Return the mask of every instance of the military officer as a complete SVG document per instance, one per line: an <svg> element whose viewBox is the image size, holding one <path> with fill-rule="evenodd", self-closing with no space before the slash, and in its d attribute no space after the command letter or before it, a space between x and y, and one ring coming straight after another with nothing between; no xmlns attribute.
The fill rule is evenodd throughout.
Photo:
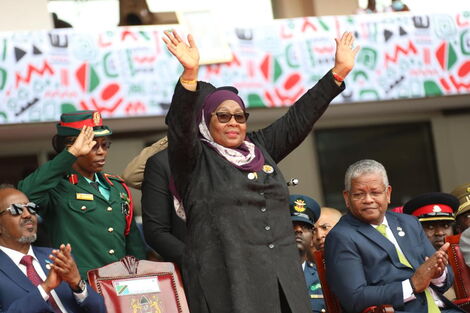
<svg viewBox="0 0 470 313"><path fill-rule="evenodd" d="M315 200L310 197L303 195L291 195L289 198L289 204L291 217L296 238L296 242L300 257L308 290L312 311L313 312L325 312L325 305L323 295L319 278L315 264L309 260L309 253L314 244L314 236L313 232L315 222L320 218L320 206Z"/></svg>
<svg viewBox="0 0 470 313"><path fill-rule="evenodd" d="M112 134L111 129L103 124L100 113L95 111L79 111L71 113L63 113L57 127L57 134L53 139L53 146L58 154L55 158L43 165L19 183L19 189L27 195L30 200L38 204L53 245L58 246L63 242L71 244L74 248L74 254L82 278L86 279L87 271L117 261L127 255L132 255L140 259L146 258L144 244L134 220L132 198L128 188L120 177L104 173L103 169L111 142L108 136Z"/></svg>
<svg viewBox="0 0 470 313"><path fill-rule="evenodd" d="M419 195L406 202L403 208L404 213L416 216L420 222L426 235L436 250L440 249L445 243L445 237L454 234L453 225L455 222L454 213L457 209L459 205L458 199L451 194L439 192L432 192Z"/></svg>
<svg viewBox="0 0 470 313"><path fill-rule="evenodd" d="M456 213L456 233L461 233L470 227L470 184L466 183L455 188L455 189L450 193L459 199L460 204L458 209Z"/></svg>

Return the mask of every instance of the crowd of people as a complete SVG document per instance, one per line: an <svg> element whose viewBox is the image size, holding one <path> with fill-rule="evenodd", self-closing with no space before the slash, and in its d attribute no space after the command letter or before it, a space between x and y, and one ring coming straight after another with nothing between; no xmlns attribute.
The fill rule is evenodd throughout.
<svg viewBox="0 0 470 313"><path fill-rule="evenodd" d="M127 165L123 177L103 172L111 142L112 130L104 124L98 111L81 111L62 114L52 141L58 155L21 181L16 188L10 185L0 185L0 312L106 312L103 299L87 284L87 271L115 262L129 254L141 260L148 257L147 249L156 252L161 259L175 263L181 270L191 313L327 312L321 284L312 253L324 249L328 283L345 312L361 312L369 306L387 304L402 312L464 312L452 303L452 271L448 264L446 236L462 233L461 248L470 265L470 185L459 186L451 194L435 192L417 196L403 205L403 214L388 211L392 190L384 166L375 160L360 160L347 168L343 196L348 212L344 215L335 208L321 207L316 200L306 195L289 195L287 184L277 164L303 141L334 98L345 89L344 79L352 70L359 47L354 45L354 36L349 31L336 40L335 66L297 101L284 116L265 128L247 133L248 112L235 87L217 87L198 80L199 51L191 34L185 42L175 31L168 31L164 40L168 49L182 65L183 71L177 83L167 118L168 135L144 150ZM143 237L136 226L132 195L128 186L142 190ZM47 230L53 249L34 247L39 219Z"/></svg>

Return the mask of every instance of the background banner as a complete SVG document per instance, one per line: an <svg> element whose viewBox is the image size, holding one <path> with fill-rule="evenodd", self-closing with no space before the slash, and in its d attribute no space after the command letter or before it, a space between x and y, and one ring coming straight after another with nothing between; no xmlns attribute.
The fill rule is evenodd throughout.
<svg viewBox="0 0 470 313"><path fill-rule="evenodd" d="M289 106L333 66L335 46L334 38L346 31L353 31L361 48L354 71L346 79L347 89L334 102L357 102L429 97L470 93L470 11L450 14L416 15L409 13L367 14L361 15L316 17L276 20L268 24L251 28L238 28L227 31L226 36L233 54L232 62L202 66L199 78L217 86L232 85L238 88L248 107L270 107ZM49 121L57 121L62 112L91 109L98 110L107 118L118 118L155 115L163 115L167 112L175 84L182 70L177 61L167 51L162 40L163 32L168 26L144 26L140 27L121 27L107 31L94 33L68 29L44 31L0 33L0 124Z"/></svg>

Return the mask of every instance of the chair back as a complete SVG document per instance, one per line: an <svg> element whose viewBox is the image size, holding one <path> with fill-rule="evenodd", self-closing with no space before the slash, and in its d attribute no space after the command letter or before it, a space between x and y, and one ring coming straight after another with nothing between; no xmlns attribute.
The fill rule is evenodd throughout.
<svg viewBox="0 0 470 313"><path fill-rule="evenodd" d="M326 274L326 268L324 256L324 250L318 250L313 253L314 259L317 269L318 274L322 288L323 295L326 307L328 313L342 313L341 305L340 305L339 301L330 289L327 283Z"/></svg>
<svg viewBox="0 0 470 313"><path fill-rule="evenodd" d="M88 277L90 286L104 297L107 313L190 313L185 296L181 277L178 270L173 263L167 262L157 262L142 260L138 260L132 256L127 256L118 261L99 268L88 271Z"/></svg>
<svg viewBox="0 0 470 313"><path fill-rule="evenodd" d="M470 268L466 264L462 253L460 249L459 244L461 234L456 234L458 235L446 236L445 241L450 243L450 247L447 251L449 259L449 263L451 266L454 273L454 284L453 284L456 297L454 303L458 305L462 308L470 309Z"/></svg>
<svg viewBox="0 0 470 313"><path fill-rule="evenodd" d="M339 302L337 298L331 290L328 285L326 277L326 267L323 250L318 250L313 252L313 256L317 267L317 271L322 288L323 295L326 307L328 313L342 313L343 311ZM362 313L394 313L394 308L390 305L379 305L377 306L372 306L365 309Z"/></svg>

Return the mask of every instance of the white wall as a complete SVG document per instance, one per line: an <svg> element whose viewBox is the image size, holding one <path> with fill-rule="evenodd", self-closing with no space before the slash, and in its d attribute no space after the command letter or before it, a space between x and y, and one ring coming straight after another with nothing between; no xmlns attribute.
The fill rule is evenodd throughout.
<svg viewBox="0 0 470 313"><path fill-rule="evenodd" d="M52 19L47 10L47 0L0 0L0 7L1 16L0 21L0 31L11 31L46 29L52 28Z"/></svg>

